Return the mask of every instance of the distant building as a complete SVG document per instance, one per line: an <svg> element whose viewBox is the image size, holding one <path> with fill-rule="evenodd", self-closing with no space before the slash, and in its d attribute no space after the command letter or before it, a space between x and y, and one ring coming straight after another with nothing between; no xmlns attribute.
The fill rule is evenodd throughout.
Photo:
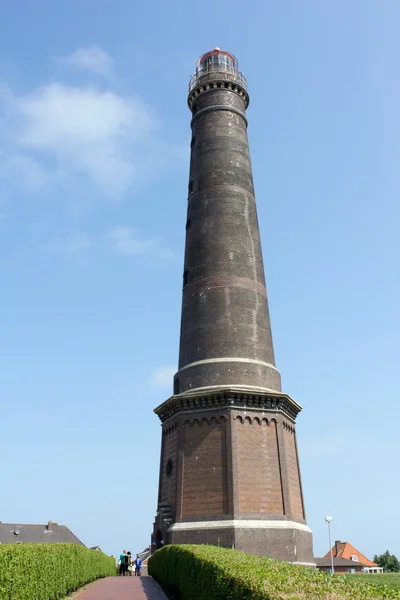
<svg viewBox="0 0 400 600"><path fill-rule="evenodd" d="M346 571L351 573L358 572L358 565L362 565L362 572L367 573L382 573L383 569L369 559L352 545L348 542L335 541L335 543L332 549L332 555L334 559L334 568L336 572L335 560L339 560L351 561L351 565L346 565L342 562L341 564L343 568L347 567L348 571ZM330 565L328 565L328 569L324 569L323 567L318 565L318 561L330 561L331 552L329 551L324 557L323 559L316 559L317 567L326 570L330 570ZM339 569L339 562L338 564L338 572L347 572Z"/></svg>
<svg viewBox="0 0 400 600"><path fill-rule="evenodd" d="M363 563L345 559L341 558L334 558L333 560L335 573L360 573L364 572L365 565ZM331 572L331 559L329 555L329 558L315 558L316 565L319 570L326 572Z"/></svg>
<svg viewBox="0 0 400 600"><path fill-rule="evenodd" d="M83 546L85 545L65 526L50 521L46 524L30 524L4 523L0 522L0 544L21 543L72 543Z"/></svg>

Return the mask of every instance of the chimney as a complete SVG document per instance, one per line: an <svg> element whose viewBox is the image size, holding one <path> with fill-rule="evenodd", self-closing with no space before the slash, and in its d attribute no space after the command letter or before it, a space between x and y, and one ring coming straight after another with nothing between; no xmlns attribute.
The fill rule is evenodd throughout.
<svg viewBox="0 0 400 600"><path fill-rule="evenodd" d="M46 529L47 527L47 531L50 532L52 531L53 522L50 520L49 519Z"/></svg>
<svg viewBox="0 0 400 600"><path fill-rule="evenodd" d="M342 542L340 541L335 541L335 555L337 558L342 547Z"/></svg>

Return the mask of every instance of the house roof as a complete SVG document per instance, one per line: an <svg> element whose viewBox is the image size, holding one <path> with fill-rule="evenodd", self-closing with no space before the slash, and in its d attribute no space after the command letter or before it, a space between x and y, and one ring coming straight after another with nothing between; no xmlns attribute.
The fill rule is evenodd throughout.
<svg viewBox="0 0 400 600"><path fill-rule="evenodd" d="M84 545L66 526L51 522L47 524L28 524L6 523L0 522L0 543L5 544L21 542L22 543L73 543L79 545Z"/></svg>
<svg viewBox="0 0 400 600"><path fill-rule="evenodd" d="M333 546L332 551L333 557L341 558L351 560L351 556L357 556L357 561L361 563L366 566L378 566L369 559L348 542L335 541L335 545ZM328 559L330 556L330 551L323 557Z"/></svg>
<svg viewBox="0 0 400 600"><path fill-rule="evenodd" d="M365 566L364 563L359 562L351 560L340 558L333 558L334 567L360 567L360 568ZM325 558L314 558L317 567L331 567L331 560L329 555L329 558L323 557Z"/></svg>

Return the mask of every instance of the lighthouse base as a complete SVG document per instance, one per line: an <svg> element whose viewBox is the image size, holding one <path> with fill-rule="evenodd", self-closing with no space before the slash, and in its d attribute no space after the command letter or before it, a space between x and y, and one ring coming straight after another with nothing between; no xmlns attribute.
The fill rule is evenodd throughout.
<svg viewBox="0 0 400 600"><path fill-rule="evenodd" d="M225 547L234 548L249 554L264 556L289 562L312 568L316 566L314 561L313 550L312 532L308 526L292 521L268 520L225 520L223 521L211 521L176 523L169 527L167 534L168 543L177 544L208 544Z"/></svg>

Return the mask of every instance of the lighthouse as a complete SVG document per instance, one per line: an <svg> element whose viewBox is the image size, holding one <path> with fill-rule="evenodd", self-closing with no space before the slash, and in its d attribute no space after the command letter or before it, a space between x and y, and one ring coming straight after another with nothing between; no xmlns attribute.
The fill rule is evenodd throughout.
<svg viewBox="0 0 400 600"><path fill-rule="evenodd" d="M187 228L182 281L182 308L178 368L173 381L173 395L154 410L162 423L162 435L158 502L153 537L154 547L170 543L214 544L314 567L311 529L307 527L296 437L296 418L301 408L281 387L281 379L275 360L247 132L249 97L247 83L233 54L214 48L199 59L189 84L188 103L191 114L190 166L186 220L181 221Z"/></svg>

